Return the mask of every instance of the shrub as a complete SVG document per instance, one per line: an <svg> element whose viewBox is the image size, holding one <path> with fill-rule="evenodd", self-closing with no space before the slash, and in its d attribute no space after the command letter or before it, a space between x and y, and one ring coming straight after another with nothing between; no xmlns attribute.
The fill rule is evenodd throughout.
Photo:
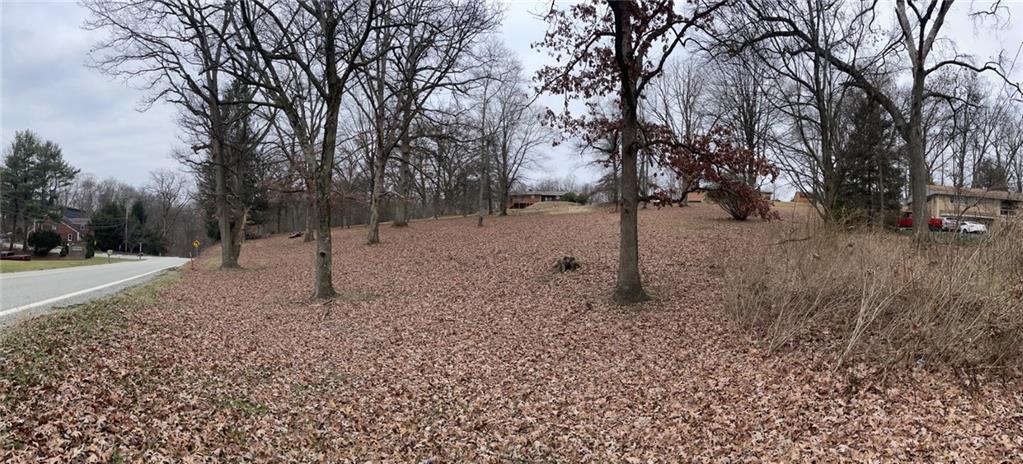
<svg viewBox="0 0 1023 464"><path fill-rule="evenodd" d="M85 237L85 249L84 258L87 259L93 258L95 254L95 238L90 234Z"/></svg>
<svg viewBox="0 0 1023 464"><path fill-rule="evenodd" d="M715 126L706 133L695 137L692 141L680 144L654 144L653 149L661 164L670 170L687 185L713 184L707 198L716 203L736 220L745 220L753 214L765 220L779 219L779 214L771 209L771 202L763 198L756 187L758 179L773 181L777 179L780 170L763 154L734 145L731 130L721 126ZM646 128L653 139L672 140L676 137L669 127L656 125Z"/></svg>
<svg viewBox="0 0 1023 464"><path fill-rule="evenodd" d="M755 214L765 219L778 219L777 213L772 215L770 210L771 205L761 197L758 190L740 181L721 182L713 189L708 191L707 198L725 211L735 220L744 221Z"/></svg>
<svg viewBox="0 0 1023 464"><path fill-rule="evenodd" d="M588 199L588 195L580 193L572 192L567 192L560 197L560 201L572 202L580 204L585 204Z"/></svg>
<svg viewBox="0 0 1023 464"><path fill-rule="evenodd" d="M47 256L52 249L55 248L61 244L60 236L55 231L49 230L36 230L29 234L27 240L27 244L33 248L33 254L40 257Z"/></svg>
<svg viewBox="0 0 1023 464"><path fill-rule="evenodd" d="M64 257L68 256L70 249L69 251L69 246L65 243L61 248L59 255L60 257Z"/></svg>
<svg viewBox="0 0 1023 464"><path fill-rule="evenodd" d="M909 237L882 231L851 231L834 228L811 231L807 237L778 240L752 259L744 257L744 264L728 266L728 281L733 287L727 306L736 323L755 334L771 350L795 346L823 351L840 365L855 358L881 362L885 366L941 366L961 368L1019 368L1023 359L1023 265L1023 244L1019 239L1023 226L1011 223L994 229L986 236L967 245L960 241L915 245Z"/></svg>

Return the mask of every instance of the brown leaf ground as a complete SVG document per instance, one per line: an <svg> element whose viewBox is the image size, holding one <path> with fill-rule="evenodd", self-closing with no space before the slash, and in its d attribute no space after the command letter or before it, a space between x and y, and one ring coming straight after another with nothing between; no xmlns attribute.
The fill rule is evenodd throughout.
<svg viewBox="0 0 1023 464"><path fill-rule="evenodd" d="M657 300L631 308L613 307L608 298L616 264L617 216L606 212L490 218L485 229L473 227L474 217L415 222L407 229L382 228L382 245L363 246L364 229L335 230L335 283L345 296L329 304L310 304L313 244L277 237L245 243L241 271L190 270L119 320L86 334L63 330L47 352L51 372L26 377L26 357L6 344L0 355L0 461L64 460L191 461L563 462L786 461L1018 461L1023 459L1023 395L1018 381L991 381L967 390L961 380L942 374L911 372L879 384L854 369L836 371L804 351L765 355L731 326L722 309L721 255L738 252L762 233L763 223L733 223L714 207L641 211L642 271ZM551 272L556 258L575 255L583 269L565 276Z"/></svg>

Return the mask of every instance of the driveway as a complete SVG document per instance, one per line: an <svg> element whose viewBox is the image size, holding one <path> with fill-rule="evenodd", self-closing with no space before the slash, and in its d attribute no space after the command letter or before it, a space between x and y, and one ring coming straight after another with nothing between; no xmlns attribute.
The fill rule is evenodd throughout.
<svg viewBox="0 0 1023 464"><path fill-rule="evenodd" d="M125 261L106 264L58 269L0 274L0 327L6 326L19 320L43 313L53 308L83 303L148 281L166 269L178 267L188 262L187 258L159 257L148 257L140 261Z"/></svg>

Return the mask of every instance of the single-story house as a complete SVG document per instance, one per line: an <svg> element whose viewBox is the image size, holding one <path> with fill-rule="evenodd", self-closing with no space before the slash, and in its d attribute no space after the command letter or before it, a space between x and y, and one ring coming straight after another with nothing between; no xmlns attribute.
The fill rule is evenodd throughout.
<svg viewBox="0 0 1023 464"><path fill-rule="evenodd" d="M526 192L509 193L508 208L513 209L518 209L525 208L536 203L552 201L560 201L562 196L569 192L561 191L524 191Z"/></svg>
<svg viewBox="0 0 1023 464"><path fill-rule="evenodd" d="M964 188L960 189L941 185L929 185L927 192L927 206L931 217L961 217L965 219L988 223L1001 219L1016 217L1023 209L1023 194L1019 193L984 189Z"/></svg>

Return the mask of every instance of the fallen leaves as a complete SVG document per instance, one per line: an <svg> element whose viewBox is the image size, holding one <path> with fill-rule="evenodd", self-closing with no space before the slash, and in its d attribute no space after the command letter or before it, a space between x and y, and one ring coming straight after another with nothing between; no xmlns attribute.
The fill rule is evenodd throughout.
<svg viewBox="0 0 1023 464"><path fill-rule="evenodd" d="M1023 391L1017 381L989 382L969 391L942 374L910 373L875 388L847 388L851 378L869 374L830 370L810 352L761 353L724 316L718 256L759 231L760 224L727 222L718 208L704 206L641 212L642 273L656 300L633 307L616 307L610 301L617 256L617 216L603 213L495 218L480 230L470 218L413 222L408 229L382 228L382 245L364 247L362 229L335 230L335 284L343 296L326 304L310 304L313 245L277 237L245 243L240 271L193 270L115 323L95 333L64 332L54 355L61 368L28 383L9 375L27 360L5 346L0 355L0 460L163 461L382 461L386 462L529 461L642 462L732 460L1009 461L1023 459ZM550 256L576 256L586 265L571 274L553 273Z"/></svg>

